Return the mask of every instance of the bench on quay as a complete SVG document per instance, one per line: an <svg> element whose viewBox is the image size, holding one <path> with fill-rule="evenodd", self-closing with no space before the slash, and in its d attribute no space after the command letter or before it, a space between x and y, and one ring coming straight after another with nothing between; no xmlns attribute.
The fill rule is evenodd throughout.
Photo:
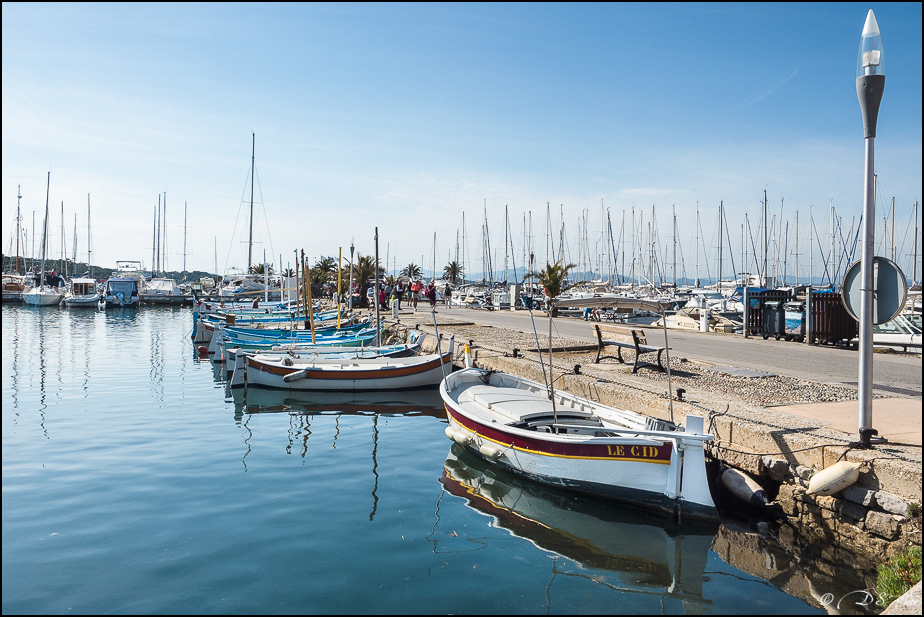
<svg viewBox="0 0 924 617"><path fill-rule="evenodd" d="M635 353L635 359L632 373L636 373L640 366L649 366L664 371L661 358L666 348L648 345L643 331L624 327L601 324L593 324L598 340L598 351L595 363L599 363L601 357L614 357L601 355L607 346L613 346L617 348L617 353L616 357L620 362L625 363L622 357L622 348L633 349ZM642 355L656 353L656 363L639 361Z"/></svg>

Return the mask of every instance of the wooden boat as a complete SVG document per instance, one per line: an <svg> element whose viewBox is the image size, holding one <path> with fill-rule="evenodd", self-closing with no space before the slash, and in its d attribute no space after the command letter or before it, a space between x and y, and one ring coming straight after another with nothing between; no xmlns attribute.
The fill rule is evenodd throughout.
<svg viewBox="0 0 924 617"><path fill-rule="evenodd" d="M299 390L396 390L435 387L440 383L444 375L452 370L452 356L454 341L450 338L448 351L442 354L430 354L407 358L337 359L303 359L283 358L275 360L262 359L257 355L245 357L244 363L248 387L260 387Z"/></svg>
<svg viewBox="0 0 924 617"><path fill-rule="evenodd" d="M287 357L293 359L336 359L345 360L361 358L377 358L381 357L400 358L418 356L426 334L411 332L407 343L376 347L306 346L281 350L250 352L237 348L228 349L224 351L229 387L233 389L246 387L246 373L244 362L246 357L255 355L261 359L283 359Z"/></svg>
<svg viewBox="0 0 924 617"><path fill-rule="evenodd" d="M23 302L22 294L29 288L25 281L26 277L24 276L12 273L4 273L2 276L2 302Z"/></svg>
<svg viewBox="0 0 924 617"><path fill-rule="evenodd" d="M687 429L674 423L615 408L559 391L550 399L547 386L515 376L472 368L449 374L439 387L450 420L446 433L452 440L489 462L543 483L601 496L629 501L695 518L712 518L717 516L705 472L704 443L713 439L703 432L703 418L687 414Z"/></svg>

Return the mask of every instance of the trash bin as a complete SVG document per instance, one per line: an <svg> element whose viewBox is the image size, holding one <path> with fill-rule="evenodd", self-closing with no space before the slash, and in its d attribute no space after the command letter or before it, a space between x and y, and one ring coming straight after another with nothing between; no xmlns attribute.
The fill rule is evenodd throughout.
<svg viewBox="0 0 924 617"><path fill-rule="evenodd" d="M788 302L783 305L784 319L784 335L786 340L796 340L800 341L804 340L805 332L805 304L802 302Z"/></svg>
<svg viewBox="0 0 924 617"><path fill-rule="evenodd" d="M762 337L766 340L770 336L774 336L777 341L785 334L784 317L784 312L782 308L782 302L776 301L768 301L763 303L763 318Z"/></svg>

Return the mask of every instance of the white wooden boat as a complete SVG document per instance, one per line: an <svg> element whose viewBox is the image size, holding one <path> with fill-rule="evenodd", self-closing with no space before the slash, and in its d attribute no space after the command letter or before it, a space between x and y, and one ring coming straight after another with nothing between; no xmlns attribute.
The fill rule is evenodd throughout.
<svg viewBox="0 0 924 617"><path fill-rule="evenodd" d="M439 387L450 420L446 433L452 440L489 462L543 483L601 496L628 501L696 518L713 518L717 516L706 476L703 444L713 437L703 432L703 418L687 414L687 429L674 423L611 407L557 390L552 400L545 385L511 375L472 368L449 374Z"/></svg>
<svg viewBox="0 0 924 617"><path fill-rule="evenodd" d="M370 358L387 357L396 358L413 357L418 355L426 334L414 331L410 331L407 343L383 346L361 347L348 347L311 345L254 352L232 347L224 351L229 388L233 389L246 387L245 357L255 355L261 359L281 359L285 358L298 359L333 359L346 360L360 358Z"/></svg>
<svg viewBox="0 0 924 617"><path fill-rule="evenodd" d="M361 358L351 359L297 358L262 359L259 355L245 356L244 363L246 374L247 386L297 390L395 390L434 387L440 383L444 375L451 372L454 341L451 336L447 353L439 354L430 354L404 358Z"/></svg>

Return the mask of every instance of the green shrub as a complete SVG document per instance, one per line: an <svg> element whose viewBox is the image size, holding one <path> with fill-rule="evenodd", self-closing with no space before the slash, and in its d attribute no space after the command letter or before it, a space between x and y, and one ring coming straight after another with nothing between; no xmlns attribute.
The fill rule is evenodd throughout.
<svg viewBox="0 0 924 617"><path fill-rule="evenodd" d="M922 550L920 546L913 546L907 548L904 552L893 557L889 562L878 567L877 590L877 603L881 606L886 607L894 600L906 592L922 578Z"/></svg>

